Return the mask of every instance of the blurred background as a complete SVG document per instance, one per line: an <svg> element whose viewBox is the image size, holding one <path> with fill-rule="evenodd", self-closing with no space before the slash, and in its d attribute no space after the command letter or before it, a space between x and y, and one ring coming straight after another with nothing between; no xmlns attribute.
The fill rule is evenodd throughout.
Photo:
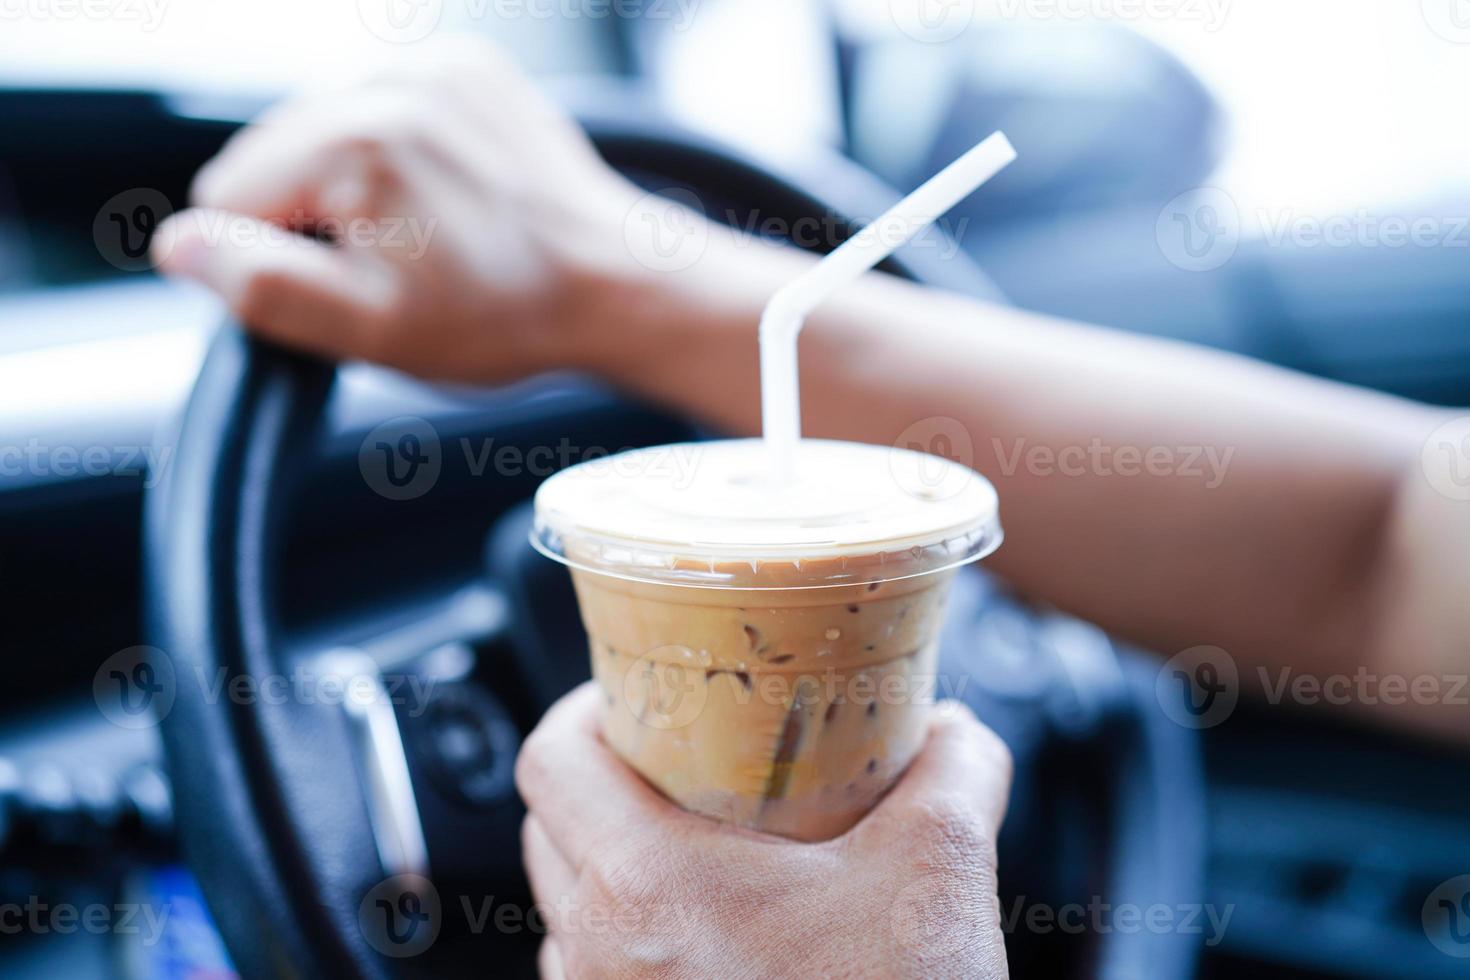
<svg viewBox="0 0 1470 980"><path fill-rule="evenodd" d="M164 896L179 915L164 948L109 935L0 934L0 975L227 976L228 959L172 846L169 784L151 731L123 732L100 717L89 693L99 662L139 641L139 512L163 428L183 402L220 309L205 292L153 278L142 255L148 230L185 199L190 174L236 128L273 100L302 87L333 87L456 31L491 35L568 99L640 106L729 143L778 170L811 174L840 153L898 191L908 190L992 129L1005 129L1023 159L945 224L1010 303L1124 329L1175 336L1442 405L1470 404L1470 138L1462 107L1470 85L1470 4L1460 0L527 0L0 0L0 644L11 682L0 687L0 903L36 893L107 904L123 893ZM1211 897L1240 911L1204 969L1212 976L1467 976L1465 962L1426 941L1420 905L1436 884L1470 868L1470 803L1463 758L1444 749L1248 707L1205 741L1211 786ZM393 543L400 565L347 561L359 526L396 527L407 512L367 498L354 467L360 429L389 413L461 418L440 393L364 371L333 410L343 451L337 478L361 496L303 519L297 620L316 629L389 596L458 642L491 643L497 614L466 586L482 573L484 533L467 539L446 520ZM487 392L475 402L476 420L507 418L513 396ZM499 488L489 510L502 511L531 491L527 482ZM404 599L402 569L436 568ZM485 510L485 495L468 492L445 500ZM669 437L639 415L640 439Z"/></svg>

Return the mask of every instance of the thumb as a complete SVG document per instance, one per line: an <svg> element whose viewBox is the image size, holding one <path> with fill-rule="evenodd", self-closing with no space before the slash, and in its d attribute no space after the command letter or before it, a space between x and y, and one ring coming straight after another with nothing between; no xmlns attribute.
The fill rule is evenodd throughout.
<svg viewBox="0 0 1470 980"><path fill-rule="evenodd" d="M994 732L979 721L968 707L959 702L945 701L936 705L926 742L918 756L873 813L853 830L862 836L884 838L892 830L909 826L916 815L951 811L967 814L994 836L999 832L1007 807L1013 765L1008 748Z"/></svg>
<svg viewBox="0 0 1470 980"><path fill-rule="evenodd" d="M247 329L259 336L318 354L339 358L368 357L397 286L391 269L361 255L349 256L345 251L255 218L221 210L194 208L176 213L160 226L150 246L152 262L163 275L197 281L216 292Z"/></svg>

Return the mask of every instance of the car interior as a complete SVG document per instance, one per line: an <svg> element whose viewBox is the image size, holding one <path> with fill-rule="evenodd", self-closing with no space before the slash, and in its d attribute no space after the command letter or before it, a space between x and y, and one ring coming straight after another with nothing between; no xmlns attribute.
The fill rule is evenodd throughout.
<svg viewBox="0 0 1470 980"><path fill-rule="evenodd" d="M99 54L132 43L133 24L91 31L75 51L31 52L0 72L0 601L8 681L0 698L0 903L170 909L166 920L132 929L0 930L0 973L8 977L535 976L536 928L476 930L473 917L449 916L432 949L408 961L383 955L358 928L359 901L387 870L394 777L408 780L440 893L528 906L512 770L518 746L550 704L588 676L585 640L568 576L527 544L531 496L550 471L586 454L714 436L581 376L560 373L493 390L430 386L369 365L328 365L246 338L213 296L150 272L145 241L166 211L184 207L192 174L238 129L285 92L329 39L273 50L265 38L316 16L279 3L228 16L275 21L239 38L232 72L192 82L204 57L150 81L140 58ZM1183 339L1440 405L1470 404L1470 277L1456 248L1315 248L1242 236L1235 260L1205 274L1180 267L1157 247L1154 228L1166 201L1215 179L1250 122L1176 46L1127 24L1084 21L1056 27L983 19L943 47L920 43L859 4L708 2L709 18L550 16L510 21L463 12L457 28L491 34L552 88L611 164L649 190L691 189L721 217L841 215L853 232L983 135L1003 128L1026 156L946 225L958 262L910 246L883 267L912 280L1125 330ZM1466 964L1427 941L1420 906L1440 882L1470 869L1470 787L1466 751L1327 713L1244 702L1226 724L1196 730L1170 722L1156 695L1157 657L974 574L951 607L944 664L973 678L981 714L1016 756L1016 787L1001 843L1001 901L1197 904L1231 913L1223 930L1007 933L1013 975L1093 977L1465 977ZM359 719L335 705L236 704L205 696L219 671L281 669L324 656L385 686L433 680L425 711ZM393 500L364 480L363 449L422 420L437 434L442 463L431 493ZM97 690L148 646L169 650L176 673L162 724L102 712ZM547 467L484 468L485 452L565 447ZM1435 214L1456 214L1452 190L1433 188Z"/></svg>

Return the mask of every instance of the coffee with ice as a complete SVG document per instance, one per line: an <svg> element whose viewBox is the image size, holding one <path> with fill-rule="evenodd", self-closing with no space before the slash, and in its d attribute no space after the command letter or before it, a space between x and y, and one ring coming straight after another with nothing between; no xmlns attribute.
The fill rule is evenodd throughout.
<svg viewBox="0 0 1470 980"><path fill-rule="evenodd" d="M570 566L591 645L593 672L607 699L604 738L643 777L688 809L749 828L811 841L839 835L868 811L918 751L924 732L944 600L955 569L992 551L1000 539L995 492L967 467L911 450L801 439L796 342L806 315L835 290L860 276L1016 159L1006 136L997 132L972 148L864 229L777 292L763 311L759 330L764 441L732 441L639 450L569 469L545 482L536 495L535 546Z"/></svg>
<svg viewBox="0 0 1470 980"><path fill-rule="evenodd" d="M593 673L607 700L603 735L616 752L663 793L687 809L742 826L804 840L828 839L848 829L873 806L920 749L933 696L938 634L949 584L957 568L992 551L1000 541L996 496L988 481L961 465L909 450L813 440L799 442L793 472L773 483L763 446L753 439L644 449L572 468L548 480L537 495L535 545L570 566L590 644Z"/></svg>

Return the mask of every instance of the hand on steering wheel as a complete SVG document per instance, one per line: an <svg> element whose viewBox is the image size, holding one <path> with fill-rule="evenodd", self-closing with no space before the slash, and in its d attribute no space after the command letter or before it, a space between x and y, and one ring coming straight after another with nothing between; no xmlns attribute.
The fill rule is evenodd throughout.
<svg viewBox="0 0 1470 980"><path fill-rule="evenodd" d="M640 271L622 240L625 221L641 194L602 161L581 130L491 45L456 45L343 93L285 102L234 137L218 157L201 170L193 186L194 208L175 214L154 239L154 258L163 272L199 280L220 293L239 319L266 339L337 359L367 359L430 378L487 383L568 365L576 351L572 331L595 327L614 287Z"/></svg>

